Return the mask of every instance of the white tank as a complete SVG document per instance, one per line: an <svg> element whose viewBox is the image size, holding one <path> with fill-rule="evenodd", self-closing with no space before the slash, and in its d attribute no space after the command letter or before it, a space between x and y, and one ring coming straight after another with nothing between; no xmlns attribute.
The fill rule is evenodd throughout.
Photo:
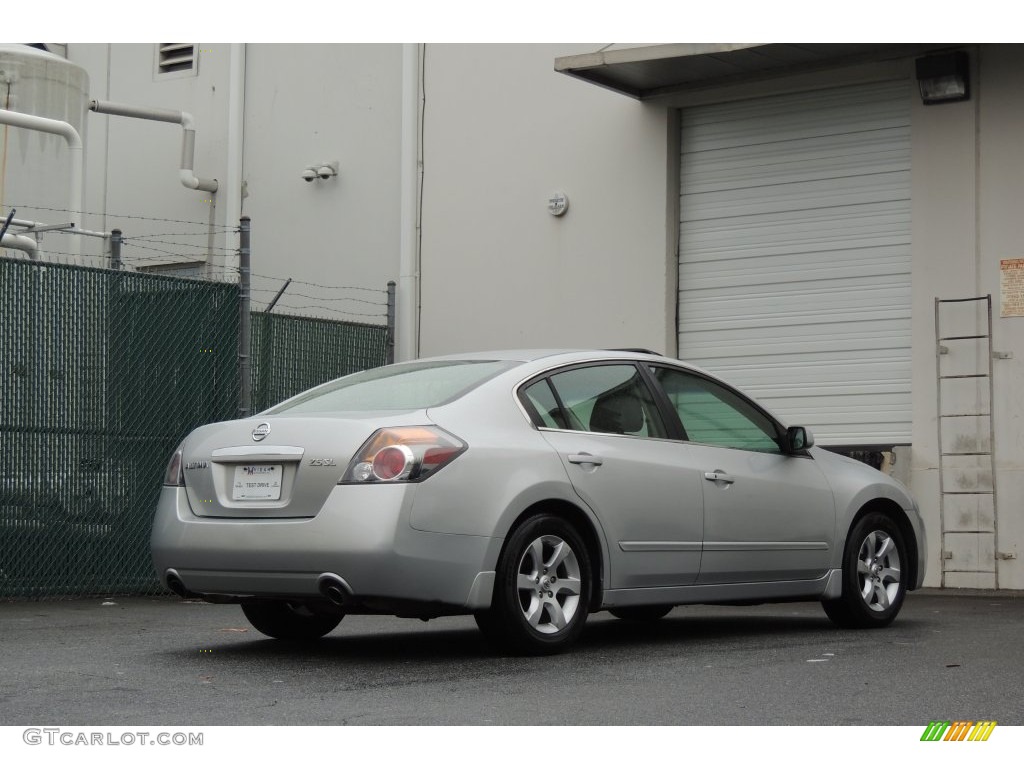
<svg viewBox="0 0 1024 768"><path fill-rule="evenodd" d="M72 159L67 140L61 136L0 123L0 223L17 206L16 218L59 224L75 221L80 227L83 223L81 214L70 212L72 176ZM89 100L89 81L85 69L55 54L25 45L0 44L0 108L69 123L77 130L83 141ZM56 234L48 238L47 246L72 250L72 237ZM78 189L79 201L83 190Z"/></svg>

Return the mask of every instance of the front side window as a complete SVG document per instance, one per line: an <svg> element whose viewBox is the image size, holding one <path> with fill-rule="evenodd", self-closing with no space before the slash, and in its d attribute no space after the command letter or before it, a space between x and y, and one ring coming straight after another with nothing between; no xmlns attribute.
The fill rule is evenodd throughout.
<svg viewBox="0 0 1024 768"><path fill-rule="evenodd" d="M552 402L558 407L550 408L541 416L542 426L610 434L663 438L667 433L650 391L637 368L631 364L610 364L577 368L552 375L549 379L530 386L524 393L539 413ZM543 392L548 383L558 400Z"/></svg>
<svg viewBox="0 0 1024 768"><path fill-rule="evenodd" d="M729 389L702 377L673 369L656 367L652 371L677 413L689 441L724 447L768 453L781 453L778 431L774 422L750 403Z"/></svg>

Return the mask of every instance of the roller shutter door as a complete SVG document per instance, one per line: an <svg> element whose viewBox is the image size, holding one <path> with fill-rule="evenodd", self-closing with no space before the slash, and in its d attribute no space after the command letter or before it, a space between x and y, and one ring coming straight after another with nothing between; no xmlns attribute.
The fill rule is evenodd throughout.
<svg viewBox="0 0 1024 768"><path fill-rule="evenodd" d="M820 444L856 445L910 443L911 427L911 317L910 84L904 80L770 97L683 110L679 290L679 356L724 377L767 405L785 421L810 426Z"/></svg>

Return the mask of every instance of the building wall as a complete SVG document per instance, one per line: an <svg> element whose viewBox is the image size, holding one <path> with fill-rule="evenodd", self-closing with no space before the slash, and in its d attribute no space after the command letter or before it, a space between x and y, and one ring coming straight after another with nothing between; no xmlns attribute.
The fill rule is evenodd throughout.
<svg viewBox="0 0 1024 768"><path fill-rule="evenodd" d="M400 195L401 45L314 45L254 44L246 46L246 68L244 156L245 213L252 217L254 296L257 306L265 305L287 277L321 286L293 284L283 296L275 311L328 316L340 311L346 319L383 322L386 282L398 278ZM335 162L339 165L339 176L325 181L304 182L300 174L309 165ZM338 289L347 286L380 290L380 294Z"/></svg>
<svg viewBox="0 0 1024 768"><path fill-rule="evenodd" d="M128 241L123 253L126 261L138 259L141 266L172 260L164 250L202 259L207 244L204 232L212 217L218 232L223 232L226 210L216 211L226 197L223 187L216 197L184 187L179 179L183 132L181 125L89 113L86 149L86 226L101 232L120 227ZM195 117L196 137L194 168L198 176L226 181L229 157L227 94L229 45L199 45L199 64L196 76L157 76L155 44L68 44L68 58L88 70L92 99L187 112ZM193 247L174 248L140 238L187 231L181 241ZM214 241L218 253L235 245L221 235Z"/></svg>
<svg viewBox="0 0 1024 768"><path fill-rule="evenodd" d="M993 294L993 349L1013 356L993 361L998 550L1014 558L997 561L1000 588L1024 589L1024 400L1019 396L1024 378L1024 317L1000 318L999 260L1024 257L1020 209L1024 198L1024 158L1020 151L1020 134L1024 121L1024 98L1020 86L1024 49L1020 46L986 45L972 52L973 92L970 102L927 107L915 102L913 119L914 363L914 394L913 489L931 522L929 584L937 584L940 571L938 443L934 300ZM966 312L949 316L954 326L984 332L984 319ZM943 425L946 446L960 437ZM947 483L956 484L959 473L947 473ZM984 370L988 360L978 357L976 370ZM981 391L977 401L987 403L987 393ZM960 586L976 586L967 579L960 579Z"/></svg>
<svg viewBox="0 0 1024 768"><path fill-rule="evenodd" d="M425 100L423 186L421 355L490 348L545 346L640 346L671 352L674 348L674 237L669 226L670 178L677 161L670 155L670 113L554 73L554 57L593 49L598 46L534 45L427 45L424 66ZM547 212L547 198L556 189L568 194L568 212L558 219Z"/></svg>
<svg viewBox="0 0 1024 768"><path fill-rule="evenodd" d="M124 259L139 266L205 256L210 225L215 232L211 275L237 276L237 224L242 213L252 218L253 307L264 308L288 277L295 279L274 311L380 323L386 312L386 283L398 275L401 76L400 45L199 44L199 68L194 76L154 77L155 44L70 44L68 57L88 70L95 99L191 112L196 122L195 173L219 181L217 195L186 189L178 179L183 131L178 125L90 113L87 152L87 210L95 212L86 225L96 229L122 228L126 239ZM337 161L340 175L325 181L306 182L299 176L306 166Z"/></svg>

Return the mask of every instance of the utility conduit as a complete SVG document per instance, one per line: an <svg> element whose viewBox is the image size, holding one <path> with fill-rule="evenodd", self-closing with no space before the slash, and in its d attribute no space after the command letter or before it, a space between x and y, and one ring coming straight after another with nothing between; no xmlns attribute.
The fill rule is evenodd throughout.
<svg viewBox="0 0 1024 768"><path fill-rule="evenodd" d="M0 124L53 134L63 137L66 141L71 154L71 172L69 209L77 216L82 213L83 175L84 164L82 139L76 129L70 123L0 108ZM7 243L7 235L3 240ZM20 248L16 245L11 247Z"/></svg>
<svg viewBox="0 0 1024 768"><path fill-rule="evenodd" d="M184 131L179 175L181 182L186 188L214 193L219 189L217 179L205 179L197 177L194 172L195 125L193 116L187 112L155 108L140 107L124 104L95 100L91 100L89 109L97 113L172 123L181 125Z"/></svg>

